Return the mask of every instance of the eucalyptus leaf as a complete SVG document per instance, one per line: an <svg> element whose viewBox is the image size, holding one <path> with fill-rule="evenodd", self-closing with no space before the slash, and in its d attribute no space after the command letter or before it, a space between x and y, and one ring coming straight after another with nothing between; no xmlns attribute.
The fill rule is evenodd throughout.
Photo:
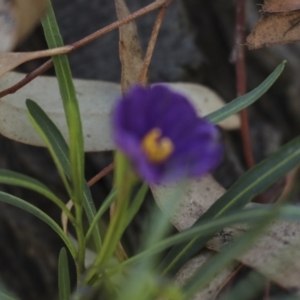
<svg viewBox="0 0 300 300"><path fill-rule="evenodd" d="M64 136L68 141L68 131L57 83L55 78L43 76L37 78L12 95L8 95L4 98L0 100L0 133L7 137L23 143L39 146L46 146L29 123L26 117L26 110L24 99L35 99L38 103L57 126ZM112 134L110 126L110 115L115 104L121 93L120 85L108 82L75 79L74 83L81 113L84 141L84 147L85 151L100 151L113 150L115 147L111 138ZM219 125L226 129L237 129L240 125L238 116L231 114L235 113L256 101L266 92L275 81L283 70L285 62L282 62L268 78L255 89L249 93L232 101L225 106L221 98L215 93L209 89L200 85L185 83L177 83L165 84L169 87L189 97L200 115L205 116L214 123L222 122ZM6 89L16 82L23 79L23 75L14 72L10 72L0 80L0 90Z"/></svg>
<svg viewBox="0 0 300 300"><path fill-rule="evenodd" d="M244 206L254 197L266 189L285 174L297 166L300 162L300 137L297 137L268 158L263 161L247 172L217 201L201 216L194 225L200 224L206 220L213 220L218 218L221 216L240 209ZM212 234L198 238L195 238L186 245L180 245L173 248L162 262L161 267L162 271L174 273L192 256L205 246L208 240L212 238Z"/></svg>
<svg viewBox="0 0 300 300"><path fill-rule="evenodd" d="M66 140L70 139L65 118L64 111L58 87L56 78L52 77L43 76L37 78L12 95L8 95L0 100L0 133L7 137L23 143L28 144L45 147L45 144L32 127L26 116L26 110L25 99L31 99L37 102L39 105L56 125ZM116 149L112 140L112 135L110 123L110 115L115 104L121 93L120 85L113 83L101 81L85 80L75 79L74 83L79 104L81 114L84 138L85 151L104 151ZM209 89L200 85L183 83L167 84L170 88L188 96L191 100L200 115L204 116L224 106L224 101L215 93ZM0 90L7 88L24 77L22 74L11 72L0 79ZM220 124L225 128L232 129L236 129L240 126L239 117L235 115Z"/></svg>
<svg viewBox="0 0 300 300"><path fill-rule="evenodd" d="M150 246L145 250L123 262L119 267L123 268L128 266L141 260L145 260L149 256L154 255L169 248L170 246L182 243L184 241L188 241L199 235L204 236L217 232L224 228L230 227L233 228L235 224L247 223L252 224L269 216L270 214L270 207L261 207L259 208L245 209L219 218L215 220L207 220L200 224L197 224L191 228L172 236L164 239ZM291 206L281 207L278 215L278 219L283 220L290 220L289 225L294 224L299 228L300 224L300 208L289 205ZM226 246L228 241L222 242Z"/></svg>
<svg viewBox="0 0 300 300"><path fill-rule="evenodd" d="M195 294L192 299L195 300L211 300L227 281L238 265L239 263L235 262L220 271L204 288L198 290ZM208 250L204 250L199 254L194 257L187 262L175 275L173 279L174 283L182 287L206 262L214 257L214 253Z"/></svg>
<svg viewBox="0 0 300 300"><path fill-rule="evenodd" d="M273 219L274 220L280 213L280 206L275 206L271 209L269 209L268 213L263 218L259 219L253 227L246 233L230 244L225 247L223 251L218 254L212 259L208 261L201 267L197 271L195 275L190 278L184 287L185 293L185 297L188 299L195 294L198 290L202 288L219 272L225 267L226 267L252 246L254 241L261 235Z"/></svg>

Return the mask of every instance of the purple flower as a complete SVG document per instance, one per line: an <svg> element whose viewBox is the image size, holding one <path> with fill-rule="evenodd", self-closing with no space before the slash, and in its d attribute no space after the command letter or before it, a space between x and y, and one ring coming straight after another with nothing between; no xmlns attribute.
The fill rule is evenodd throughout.
<svg viewBox="0 0 300 300"><path fill-rule="evenodd" d="M145 180L149 183L158 183L175 181L181 178L188 177L195 177L203 175L208 172L219 163L222 155L222 149L217 128L206 120L198 117L194 108L186 98L186 97L169 89L162 85L157 85L151 88L146 88L139 86L132 88L131 91L118 101L113 114L113 129L115 142L117 146L131 161L135 169L140 175Z"/></svg>

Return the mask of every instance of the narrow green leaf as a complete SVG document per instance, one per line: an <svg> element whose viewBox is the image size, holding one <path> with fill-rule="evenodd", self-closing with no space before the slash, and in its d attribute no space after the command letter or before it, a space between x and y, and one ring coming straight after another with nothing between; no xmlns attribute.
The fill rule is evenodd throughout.
<svg viewBox="0 0 300 300"><path fill-rule="evenodd" d="M71 291L71 287L69 273L69 266L68 261L67 252L65 248L62 248L59 255L58 268L58 280L59 292L60 300L70 300Z"/></svg>
<svg viewBox="0 0 300 300"><path fill-rule="evenodd" d="M62 179L65 187L68 193L71 198L71 189L69 181L66 177L70 178L70 165L68 155L68 146L61 133L54 123L50 119L44 111L40 108L38 104L31 100L27 98L26 104L28 111L28 117L31 123L40 136L43 140L47 147Z"/></svg>
<svg viewBox="0 0 300 300"><path fill-rule="evenodd" d="M204 213L194 225L195 226L207 220L212 220L240 209L254 197L266 189L275 182L298 165L300 162L300 137L297 137L268 158L263 161L247 172L216 202ZM213 235L208 235L200 238L195 238L186 245L179 245L172 248L159 267L166 273L174 273L192 256L200 250Z"/></svg>
<svg viewBox="0 0 300 300"><path fill-rule="evenodd" d="M59 130L43 110L38 104L31 100L27 100L26 103L28 110L29 114L29 118L35 127L47 146L54 161L63 179L67 175L66 182L68 182L68 177L70 180L70 162L68 157L69 149L67 144L64 138ZM93 202L89 187L88 187L86 181L84 184L84 192L83 205L90 224L92 223L96 214L96 209ZM93 232L93 237L98 252L101 246L101 238L98 226L95 226Z"/></svg>
<svg viewBox="0 0 300 300"><path fill-rule="evenodd" d="M13 171L0 169L0 183L22 187L32 190L44 196L50 200L54 203L63 211L64 211L70 220L73 224L75 220L72 214L67 208L63 202L43 184L37 180L30 177Z"/></svg>
<svg viewBox="0 0 300 300"><path fill-rule="evenodd" d="M210 114L206 117L209 121L216 124L230 116L238 112L252 104L262 96L273 84L278 78L284 69L286 62L287 61L283 61L258 87L254 89L250 92L244 95L233 100L226 105L220 109Z"/></svg>
<svg viewBox="0 0 300 300"><path fill-rule="evenodd" d="M190 299L194 294L210 282L210 281L215 275L229 264L235 259L239 257L242 253L246 251L250 248L252 243L261 235L270 223L272 221L277 217L280 212L280 207L274 206L272 210L270 207L268 214L264 218L260 219L255 227L251 229L235 241L228 245L228 246L209 261L204 264L184 285L185 297L186 299Z"/></svg>
<svg viewBox="0 0 300 300"><path fill-rule="evenodd" d="M52 57L61 96L67 121L69 133L69 150L72 192L72 196L71 198L74 204L75 210L76 226L75 226L78 244L77 271L78 277L84 268L85 242L84 236L83 219L84 186L84 144L81 120L78 101L67 56L65 55L59 55ZM48 0L48 12L42 21L45 37L49 48L63 47L63 42L56 20L52 5L50 0Z"/></svg>
<svg viewBox="0 0 300 300"><path fill-rule="evenodd" d="M248 223L250 224L258 222L257 221L267 217L270 213L270 206L257 208L241 210L241 211L234 212L216 219L207 220L173 236L164 239L152 245L149 245L146 250L136 255L119 265L117 268L123 268L141 260L144 261L148 257L154 255L163 251L174 245L187 241L199 236L210 236L224 228L229 227L235 224ZM294 221L299 222L300 218L300 208L290 205L289 206L281 207L278 219Z"/></svg>
<svg viewBox="0 0 300 300"><path fill-rule="evenodd" d="M255 271L251 271L251 272L227 293L223 296L220 297L220 300L238 300L242 299L245 300L249 300L256 299L258 295L264 288L268 279L263 276L257 272ZM245 290L247 290L247 293L245 293ZM251 289L248 288L251 286ZM272 300L274 300L273 297Z"/></svg>
<svg viewBox="0 0 300 300"><path fill-rule="evenodd" d="M10 296L12 295L7 294L4 292L0 290L0 299L3 300L17 300L17 298Z"/></svg>
<svg viewBox="0 0 300 300"><path fill-rule="evenodd" d="M143 183L138 192L134 198L128 210L127 215L127 223L126 228L138 212L144 200L149 187L148 186L146 183Z"/></svg>
<svg viewBox="0 0 300 300"><path fill-rule="evenodd" d="M71 70L69 65L67 56L64 55L53 56L53 60L60 91L62 98L68 126L69 132L70 161L71 173L71 179L74 191L74 194L72 198L74 202L81 202L83 197L84 181L84 146L81 119L78 102L75 89L72 78ZM64 46L52 7L51 1L48 1L48 13L42 21L45 35L49 48L54 48Z"/></svg>
<svg viewBox="0 0 300 300"><path fill-rule="evenodd" d="M0 299L3 300L18 300L18 298L9 291L7 289L2 283L1 281L0 284Z"/></svg>
<svg viewBox="0 0 300 300"><path fill-rule="evenodd" d="M74 246L68 237L56 222L52 219L46 214L38 208L31 204L19 198L9 194L2 192L0 192L0 201L4 202L17 207L28 212L32 214L43 221L51 227L61 238L62 239L69 250L73 258L75 259L76 255L76 250Z"/></svg>
<svg viewBox="0 0 300 300"><path fill-rule="evenodd" d="M85 237L86 243L87 243L93 231L100 219L110 206L112 204L116 197L116 191L114 190L112 190L99 209L92 222L87 232Z"/></svg>

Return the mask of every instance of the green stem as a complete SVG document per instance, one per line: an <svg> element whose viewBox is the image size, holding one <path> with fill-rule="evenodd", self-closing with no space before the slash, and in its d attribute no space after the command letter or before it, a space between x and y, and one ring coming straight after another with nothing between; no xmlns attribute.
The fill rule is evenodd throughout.
<svg viewBox="0 0 300 300"><path fill-rule="evenodd" d="M85 243L87 243L92 234L94 229L97 225L99 221L103 214L104 214L115 199L116 195L116 191L113 189L104 202L101 206L94 218L86 234L85 239Z"/></svg>
<svg viewBox="0 0 300 300"><path fill-rule="evenodd" d="M75 208L76 226L75 226L77 238L78 246L78 250L76 260L75 259L76 264L77 278L78 283L81 277L81 276L85 269L85 242L83 226L82 220L83 208L81 204L82 203L74 203Z"/></svg>
<svg viewBox="0 0 300 300"><path fill-rule="evenodd" d="M89 282L93 280L97 274L100 266L108 262L113 255L126 227L127 219L126 213L129 206L130 200L131 191L136 178L131 169L128 161L122 153L116 152L115 160L116 164L115 173L115 185L117 193L115 205L115 212L113 216L109 225L107 233L105 237L101 251L96 259L90 272L86 278L86 282Z"/></svg>

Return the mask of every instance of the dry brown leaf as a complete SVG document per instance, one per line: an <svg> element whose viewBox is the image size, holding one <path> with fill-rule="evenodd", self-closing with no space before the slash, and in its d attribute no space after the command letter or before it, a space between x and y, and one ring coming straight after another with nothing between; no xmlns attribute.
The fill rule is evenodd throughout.
<svg viewBox="0 0 300 300"><path fill-rule="evenodd" d="M0 0L0 37L1 39L0 52L9 51L25 38L28 34L39 21L46 9L46 0Z"/></svg>
<svg viewBox="0 0 300 300"><path fill-rule="evenodd" d="M279 12L288 12L300 9L300 4L299 0L265 0L263 7L263 11L266 12L272 13Z"/></svg>
<svg viewBox="0 0 300 300"><path fill-rule="evenodd" d="M299 0L266 0L262 8L262 16L258 23L247 39L247 44L250 50L276 45L297 42L300 40L300 4Z"/></svg>
<svg viewBox="0 0 300 300"><path fill-rule="evenodd" d="M73 46L67 46L59 48L30 52L16 52L0 53L0 78L8 72L14 69L25 62L39 58L55 55L68 53L72 47Z"/></svg>
<svg viewBox="0 0 300 300"><path fill-rule="evenodd" d="M237 260L256 270L279 285L300 295L300 257L299 246L300 238L300 222L276 221L269 228L261 238L245 253ZM187 181L180 186L176 185L153 186L151 189L157 203L165 213L170 214L170 208L169 201L180 200L179 204L175 211L170 218L173 225L180 231L184 230L190 227L225 191L211 176L207 176L200 179ZM224 246L244 233L249 229L249 225L237 225L229 228L225 228L207 243L207 248L216 251L221 251ZM258 207L262 204L248 204L247 207Z"/></svg>
<svg viewBox="0 0 300 300"><path fill-rule="evenodd" d="M225 193L225 189L218 183L215 180L211 175L207 175L196 180L188 180L181 184L183 191L181 192L182 198L174 212L170 218L173 225L180 231L184 230L192 226L201 215L219 198ZM207 250L204 250L198 255L191 259L178 271L174 277L173 281L181 287L187 280L192 277L195 272L207 261L212 257L213 253ZM196 294L194 296L191 300L211 300L218 291L220 287L224 284L237 265L237 263L232 263L220 272L217 276L213 278L207 286ZM173 185L157 186L152 186L151 189L157 204L162 210L166 212L170 211L169 199L174 203L178 198L178 193L176 187L178 184Z"/></svg>
<svg viewBox="0 0 300 300"><path fill-rule="evenodd" d="M213 257L213 252L208 250L204 250L198 255L191 259L175 274L174 279L174 283L180 285L178 286L183 286L195 273L206 262ZM215 296L219 290L226 282L228 278L235 269L239 263L232 263L232 264L223 269L218 275L211 280L207 286L193 296L190 300L210 300L215 298Z"/></svg>
<svg viewBox="0 0 300 300"><path fill-rule="evenodd" d="M57 79L53 77L42 76L37 78L13 94L5 96L0 102L0 134L23 143L39 146L44 146L44 143L38 135L30 123L26 113L27 109L25 103L25 99L31 99L37 102L44 110L60 130L65 138L68 139L68 133L64 111L57 83ZM110 119L111 112L121 92L120 85L110 82L74 79L74 83L78 97L82 120L83 130L85 142L85 151L105 151L114 149L114 144L112 138ZM204 116L212 111L210 109L216 110L224 106L224 102L211 90L200 85L180 83L176 84L165 84L180 93L186 94L193 104L199 115ZM11 72L0 79L0 90L5 89L24 78L23 74ZM221 122L220 126L227 129L239 124L239 119L236 114Z"/></svg>
<svg viewBox="0 0 300 300"><path fill-rule="evenodd" d="M264 47L268 47L276 45L297 42L300 40L300 11L293 11L295 12L281 13L275 13L262 15L261 18L255 28L247 38L247 45L250 50L258 49Z"/></svg>
<svg viewBox="0 0 300 300"><path fill-rule="evenodd" d="M237 259L244 264L256 270L282 287L295 293L300 296L300 254L299 250L300 232L300 222L276 221L269 228L265 234L254 243L246 253ZM216 235L213 239L208 242L207 247L212 250L217 251L221 251L227 244L241 235L248 229L248 225L238 225L231 228L226 228L220 233ZM250 206L260 206L257 204L253 204Z"/></svg>
<svg viewBox="0 0 300 300"><path fill-rule="evenodd" d="M179 196L178 189L178 184L154 186L150 187L157 204L163 211L167 212L170 206L168 201L180 200L174 213L171 217L172 224L180 231L184 230L192 226L201 215L218 199L224 194L226 190L210 175L208 175L200 178L187 180L181 184L182 189Z"/></svg>
<svg viewBox="0 0 300 300"><path fill-rule="evenodd" d="M64 213L66 212L62 211L61 216L61 221L63 230L67 235L68 231L68 216ZM66 205L66 208L70 211L71 211L74 205L73 201L71 200L69 200Z"/></svg>
<svg viewBox="0 0 300 300"><path fill-rule="evenodd" d="M131 85L137 82L143 66L142 51L135 22L134 21L120 27L119 30L120 37L119 44L119 53L122 66L122 73L121 82L122 92L125 93ZM124 0L115 0L116 12L117 12L118 19L126 18L130 13L129 9L128 9Z"/></svg>

